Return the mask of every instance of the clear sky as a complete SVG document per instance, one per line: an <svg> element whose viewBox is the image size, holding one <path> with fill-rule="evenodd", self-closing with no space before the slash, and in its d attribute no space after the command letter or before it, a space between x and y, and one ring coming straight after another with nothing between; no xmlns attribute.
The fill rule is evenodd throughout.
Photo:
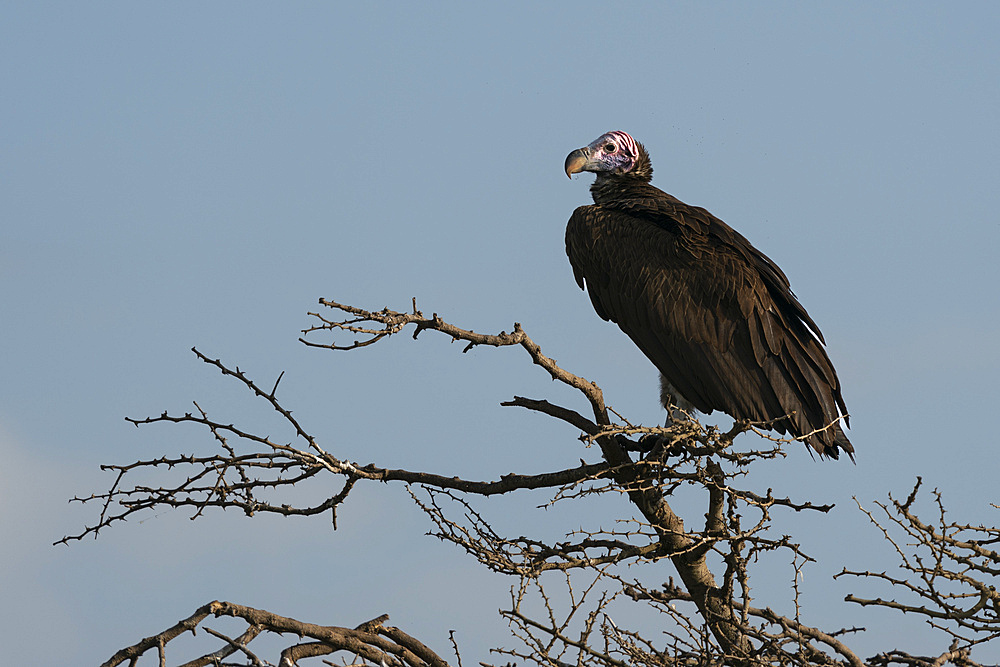
<svg viewBox="0 0 1000 667"><path fill-rule="evenodd" d="M813 461L803 448L759 475L759 485L839 505L830 517L791 518L805 549L822 562L806 572L808 622L820 626L865 625L874 630L856 644L865 656L887 648L944 651L919 622L840 603L846 593L872 590L829 578L843 566L878 569L891 565L888 552L854 505L908 492L917 474L942 491L955 519L997 525L997 436L1000 251L1000 3L441 3L6 3L0 23L0 583L0 644L10 665L98 664L127 644L164 629L212 598L227 599L315 622L352 626L383 613L446 655L452 628L473 665L490 645L513 645L496 613L512 582L482 573L466 554L423 535L430 527L400 487L365 487L342 509L336 534L326 519L280 520L217 512L192 523L185 512L164 512L116 526L99 539L54 548L50 543L95 521L100 508L66 503L67 498L106 490L113 480L98 465L212 448L197 429L129 426L123 417L187 411L195 399L217 416L281 430L250 398L190 354L193 345L268 382L284 369L283 399L332 452L353 460L483 478L559 469L593 457L570 428L497 404L515 394L572 401L515 350L478 349L465 356L444 340L399 338L349 355L305 349L296 339L320 296L374 308L419 306L477 331L508 330L516 320L563 366L602 384L611 404L637 422L659 423L655 370L615 327L599 320L574 281L562 247L565 221L588 197L589 176L565 179L564 156L610 129L625 129L650 150L656 185L725 219L778 263L827 338L852 417L858 464ZM587 523L571 510L534 517L534 498L484 502L483 509L514 534L559 534ZM788 568L780 562L761 589L787 588ZM608 528L619 507L592 509ZM1000 662L1000 650L986 649L976 657ZM665 563L649 581L673 575Z"/></svg>

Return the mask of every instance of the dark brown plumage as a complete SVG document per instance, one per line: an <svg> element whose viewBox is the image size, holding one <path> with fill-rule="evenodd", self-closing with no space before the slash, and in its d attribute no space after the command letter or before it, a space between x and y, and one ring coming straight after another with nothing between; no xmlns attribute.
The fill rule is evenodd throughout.
<svg viewBox="0 0 1000 667"><path fill-rule="evenodd" d="M576 208L566 228L566 248L578 285L586 288L600 317L617 323L661 372L664 402L707 413L718 409L737 419L771 423L773 430L802 439L822 455L837 458L841 450L853 457L854 449L838 421L847 414L838 377L825 351L822 334L790 289L789 281L779 267L732 228L702 208L690 206L651 185L652 168L647 151L624 132L611 132L567 157L566 174L592 170L598 176L591 189L595 204Z"/></svg>

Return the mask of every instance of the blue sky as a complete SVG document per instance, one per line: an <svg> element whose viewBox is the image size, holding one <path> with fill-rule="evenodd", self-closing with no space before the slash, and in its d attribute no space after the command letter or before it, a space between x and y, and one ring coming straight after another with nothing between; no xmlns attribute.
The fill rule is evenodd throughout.
<svg viewBox="0 0 1000 667"><path fill-rule="evenodd" d="M0 309L0 378L0 596L0 640L10 661L42 665L93 664L220 597L316 622L351 626L383 613L445 654L452 627L472 662L491 645L513 645L496 614L512 582L482 573L465 555L422 535L430 528L401 488L365 488L343 509L336 534L323 519L278 521L218 513L192 523L183 512L165 512L117 526L97 540L52 548L51 542L96 520L98 508L65 502L106 488L113 480L97 466L212 446L194 429L129 426L123 417L186 411L194 398L218 416L279 429L240 389L194 359L192 345L268 381L284 370L284 399L332 451L353 460L484 478L559 469L588 456L568 428L497 404L515 394L573 402L514 350L460 352L444 340L400 338L348 355L306 349L295 340L320 296L374 308L419 306L477 331L508 330L516 320L563 366L600 383L614 406L639 423L658 423L655 370L615 327L599 320L575 284L562 247L565 221L588 197L589 176L568 181L561 170L565 154L611 129L627 130L651 152L657 186L728 221L779 264L827 338L852 417L858 464L815 462L801 449L760 475L759 484L839 505L830 518L790 518L807 550L822 561L806 574L814 625L865 625L874 630L856 644L864 655L898 646L916 652L945 649L917 622L841 604L844 594L866 589L828 578L842 567L887 567L890 555L853 505L908 492L917 474L942 491L955 519L996 525L997 438L992 424L998 401L1000 182L1000 7L994 3L580 3L566 4L438 5L202 3L10 3L0 24ZM584 522L570 510L534 516L535 499L500 499L484 506L513 532L573 530ZM624 506L590 508L605 528Z"/></svg>

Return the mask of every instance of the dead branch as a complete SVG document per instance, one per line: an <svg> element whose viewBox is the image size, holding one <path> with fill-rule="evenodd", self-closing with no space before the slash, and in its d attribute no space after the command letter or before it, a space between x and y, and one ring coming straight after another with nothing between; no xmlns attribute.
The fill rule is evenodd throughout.
<svg viewBox="0 0 1000 667"><path fill-rule="evenodd" d="M875 502L881 511L878 515L857 503L861 510L898 554L900 575L895 576L885 571L880 572L843 569L836 577L849 576L883 582L911 596L913 602L848 595L845 600L864 606L877 606L924 617L929 625L945 632L956 640L955 651L1000 638L1000 594L995 587L1000 571L1000 553L984 546L1000 541L1000 528L958 523L949 521L941 495L936 489L933 493L937 519L935 524L924 523L913 509L923 480L918 477L913 489L903 502L889 495L890 503Z"/></svg>
<svg viewBox="0 0 1000 667"><path fill-rule="evenodd" d="M747 613L748 617L764 623L747 623L747 630L756 646L755 653L766 664L813 665L831 665L840 663L854 667L864 667L864 663L838 636L851 633L862 632L861 628L842 629L834 632L827 632L803 624L798 620L781 615L770 608L755 607L735 600L731 604ZM637 582L623 582L623 592L634 600L652 602L675 618L679 615L674 603L681 602L692 602L690 594L670 580L658 590L647 589ZM821 650L820 646L824 646L835 655L840 657L840 661L835 660L827 651Z"/></svg>
<svg viewBox="0 0 1000 667"><path fill-rule="evenodd" d="M267 393L242 370L229 368L220 359L213 359L193 349L198 358L238 381L256 396L261 397L292 426L302 444L283 442L247 431L233 424L211 419L196 401L197 412L174 415L164 412L160 416L126 420L138 426L160 423L193 423L209 431L222 452L203 456L187 455L141 460L128 464L101 465L101 469L118 473L108 492L71 499L80 503L99 502L102 507L99 521L78 534L64 537L57 544L98 535L101 530L138 513L163 508L192 508L196 518L208 507L240 509L249 517L259 513L272 513L287 516L310 516L329 512L336 528L336 513L358 481L402 482L484 496L500 495L520 490L564 487L609 475L610 466L606 463L586 464L560 471L530 475L510 473L495 481L472 480L426 472L386 468L371 464L364 465L340 459L327 452L279 400L274 389ZM343 478L340 491L315 505L301 507L265 501L260 494L305 483L325 473ZM129 474L140 469L163 469L174 472L183 470L177 483L153 488L142 485L127 487L122 484Z"/></svg>
<svg viewBox="0 0 1000 667"><path fill-rule="evenodd" d="M438 331L451 337L453 341L463 341L467 344L462 351L467 352L477 346L483 345L497 347L520 346L528 353L534 363L547 371L552 378L578 390L585 395L591 404L596 419L599 424L610 424L601 389L597 385L558 366L554 360L542 354L541 347L527 336L519 323L515 323L511 333L483 334L461 328L446 322L435 313L428 319L416 307L414 298L412 313L402 313L384 308L380 311L371 311L321 298L320 305L354 316L343 320L330 319L319 313L308 313L322 323L303 330L303 337L298 340L309 346L338 350L349 350L373 344L384 338L400 332L409 324L415 324L413 335L414 340L425 330ZM318 332L331 333L341 331L368 337L345 346L334 343L315 343L307 337Z"/></svg>
<svg viewBox="0 0 1000 667"><path fill-rule="evenodd" d="M201 607L191 616L168 629L118 652L101 667L114 667L128 661L131 666L148 651L156 649L161 653L161 664L165 664L165 647L188 632L194 633L200 627L224 643L222 648L185 663L183 667L200 667L219 664L222 659L238 652L243 654L255 665L267 664L249 650L248 645L260 634L292 634L301 639L282 650L278 665L296 665L302 659L341 652L357 657L372 665L384 665L388 667L448 667L448 663L420 641L395 627L384 625L388 618L387 614L352 628L319 625L303 622L266 611L228 602L213 601ZM239 618L247 623L247 630L235 640L204 625L204 620L210 616ZM314 641L303 642L303 637Z"/></svg>

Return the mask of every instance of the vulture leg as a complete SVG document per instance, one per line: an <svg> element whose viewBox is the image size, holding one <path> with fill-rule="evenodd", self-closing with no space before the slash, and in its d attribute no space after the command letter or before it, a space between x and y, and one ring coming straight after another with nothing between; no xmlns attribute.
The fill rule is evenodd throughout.
<svg viewBox="0 0 1000 667"><path fill-rule="evenodd" d="M675 424L689 421L692 413L695 409L694 405L682 397L661 373L660 378L661 389L660 394L661 402L667 412L664 427L668 429ZM647 434L639 439L640 451L645 452L645 459L656 458L660 452L665 452L669 455L679 453L675 448L675 440L671 436Z"/></svg>
<svg viewBox="0 0 1000 667"><path fill-rule="evenodd" d="M695 410L694 405L690 402L683 398L671 384L664 375L660 374L660 397L661 403L667 412L665 427L670 427L673 423L678 422L687 421Z"/></svg>

